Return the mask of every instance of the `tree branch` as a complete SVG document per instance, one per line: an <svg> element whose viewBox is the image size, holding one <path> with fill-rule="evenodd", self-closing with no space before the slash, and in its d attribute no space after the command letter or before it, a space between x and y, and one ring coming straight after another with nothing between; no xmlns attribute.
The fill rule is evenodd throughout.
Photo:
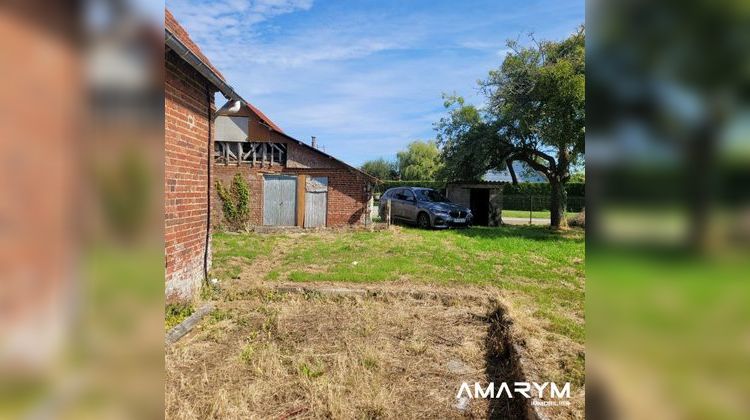
<svg viewBox="0 0 750 420"><path fill-rule="evenodd" d="M518 185L518 182L516 174L512 164L513 164L513 160L506 160L506 164L509 172L511 176L513 185Z"/></svg>

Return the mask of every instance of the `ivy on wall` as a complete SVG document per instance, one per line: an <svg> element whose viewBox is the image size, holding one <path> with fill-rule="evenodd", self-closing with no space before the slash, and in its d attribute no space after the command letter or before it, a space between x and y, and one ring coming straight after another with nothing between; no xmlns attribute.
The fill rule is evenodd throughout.
<svg viewBox="0 0 750 420"><path fill-rule="evenodd" d="M249 202L250 194L247 182L241 174L237 173L233 178L229 190L218 179L216 182L216 187L219 198L222 200L222 208L225 222L227 227L233 230L244 230L247 226L249 218Z"/></svg>

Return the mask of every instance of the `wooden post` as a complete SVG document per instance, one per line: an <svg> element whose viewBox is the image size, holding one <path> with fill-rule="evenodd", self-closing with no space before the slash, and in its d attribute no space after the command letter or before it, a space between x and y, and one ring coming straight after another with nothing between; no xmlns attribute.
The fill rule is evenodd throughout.
<svg viewBox="0 0 750 420"><path fill-rule="evenodd" d="M306 179L307 179L306 175L298 175L297 180L296 198L297 203L296 214L296 226L300 227L304 227L305 205Z"/></svg>
<svg viewBox="0 0 750 420"><path fill-rule="evenodd" d="M534 196L530 195L530 201L529 218L529 225L532 225L532 221L533 203L533 197Z"/></svg>
<svg viewBox="0 0 750 420"><path fill-rule="evenodd" d="M390 227L391 223L391 208L392 204L391 203L391 199L388 199L387 202L387 207L386 222L388 227Z"/></svg>

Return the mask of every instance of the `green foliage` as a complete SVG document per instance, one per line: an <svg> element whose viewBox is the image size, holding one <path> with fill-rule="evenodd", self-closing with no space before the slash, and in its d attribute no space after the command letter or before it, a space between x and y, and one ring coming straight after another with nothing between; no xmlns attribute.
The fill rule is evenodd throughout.
<svg viewBox="0 0 750 420"><path fill-rule="evenodd" d="M303 363L298 366L298 370L299 374L310 379L313 379L321 376L325 373L325 369L322 364L318 363L314 366L312 366L306 363Z"/></svg>
<svg viewBox="0 0 750 420"><path fill-rule="evenodd" d="M568 183L580 183L585 184L585 173L584 171L580 171L572 174L570 178L570 182Z"/></svg>
<svg viewBox="0 0 750 420"><path fill-rule="evenodd" d="M398 165L395 161L390 161L380 158L379 159L368 161L363 164L360 168L363 171L381 180L388 179L394 179L398 177Z"/></svg>
<svg viewBox="0 0 750 420"><path fill-rule="evenodd" d="M218 179L216 182L217 193L222 201L222 206L225 222L230 229L237 230L241 230L245 228L249 217L249 188L247 182L241 174L237 173L233 178L231 186L228 191Z"/></svg>
<svg viewBox="0 0 750 420"><path fill-rule="evenodd" d="M95 179L103 212L107 222L114 232L122 237L132 239L140 233L147 224L148 210L151 204L153 177L148 165L147 159L137 151L129 150L116 162L98 170Z"/></svg>
<svg viewBox="0 0 750 420"><path fill-rule="evenodd" d="M479 179L488 169L504 169L506 164L504 158L507 154L508 147L499 136L497 124L490 119L474 105L466 104L463 97L456 95L449 95L443 94L444 106L448 112L447 116L441 118L434 126L437 133L437 142L442 148L442 159L444 165L439 176L449 180L464 180Z"/></svg>
<svg viewBox="0 0 750 420"><path fill-rule="evenodd" d="M240 354L240 359L245 363L249 365L252 361L253 360L253 356L255 353L255 348L250 344L246 344L243 348Z"/></svg>
<svg viewBox="0 0 750 420"><path fill-rule="evenodd" d="M550 192L550 185L547 183L520 183L515 185L511 184L504 184L503 191L504 195L526 195L549 196ZM576 183L570 182L566 186L567 195L571 197L585 197L585 184L581 183Z"/></svg>
<svg viewBox="0 0 750 420"><path fill-rule="evenodd" d="M436 180L436 178L442 170L442 164L440 152L435 141L414 141L407 146L407 150L403 151L397 153L398 168L400 176L402 180Z"/></svg>
<svg viewBox="0 0 750 420"><path fill-rule="evenodd" d="M191 315L194 311L192 304L188 302L174 302L166 305L165 308L165 328L168 330L175 326Z"/></svg>
<svg viewBox="0 0 750 420"><path fill-rule="evenodd" d="M582 161L585 149L585 80L584 31L582 26L579 31L562 41L537 41L532 38L532 45L524 48L516 41L507 42L510 50L499 69L490 71L487 79L479 83L487 100L486 111L482 112L472 105L466 105L462 97L454 95L444 97L448 115L440 120L435 127L445 163L445 175L451 179L475 179L489 169L503 169L514 161L521 161L545 175L550 184L551 222L554 228L564 224L565 190L561 187L570 180L570 169Z"/></svg>

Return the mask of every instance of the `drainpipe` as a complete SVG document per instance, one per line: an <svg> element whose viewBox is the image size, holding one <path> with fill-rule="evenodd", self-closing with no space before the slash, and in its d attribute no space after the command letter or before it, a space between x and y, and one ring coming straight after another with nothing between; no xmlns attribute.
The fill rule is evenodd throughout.
<svg viewBox="0 0 750 420"><path fill-rule="evenodd" d="M209 263L211 220L211 178L213 158L212 129L212 125L213 118L211 106L213 95L210 88L206 87L208 127L207 162L207 213L204 258L204 285L209 286L208 270L209 272Z"/></svg>

